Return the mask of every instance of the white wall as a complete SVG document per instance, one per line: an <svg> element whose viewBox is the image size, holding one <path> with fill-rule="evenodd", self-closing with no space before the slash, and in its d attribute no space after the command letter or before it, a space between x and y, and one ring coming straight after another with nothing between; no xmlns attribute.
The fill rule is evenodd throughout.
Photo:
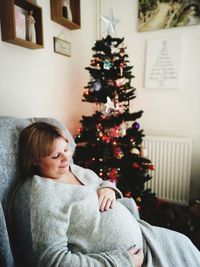
<svg viewBox="0 0 200 267"><path fill-rule="evenodd" d="M127 0L122 1L118 0L102 0L102 11L103 15L107 15L110 9L113 8L114 17L121 21L116 27L117 37L125 37L125 43L127 47L127 52L129 56L130 65L134 65L133 71L135 78L132 84L137 90L137 95L136 99L132 101L131 106L132 110L144 110L143 116L140 120L141 127L146 135L176 136L181 137L191 137L193 141L192 175L191 188L191 198L200 197L200 166L199 162L200 158L200 125L199 121L200 115L200 55L199 51L200 43L200 25L167 29L141 33L137 32L137 12L138 8L137 1ZM145 61L146 41L152 39L162 39L173 36L181 36L183 52L182 50L181 83L179 89L144 89L144 83Z"/></svg>
<svg viewBox="0 0 200 267"><path fill-rule="evenodd" d="M72 132L75 132L81 115L87 109L91 109L88 105L81 102L83 90L82 90L88 80L88 73L84 68L89 64L92 53L91 48L96 38L96 1L90 0L81 0L81 29L72 31L54 22L50 18L50 1L37 0L38 5L42 6L43 12L44 49L34 50L28 49L1 41L0 35L0 115L24 117L40 116L48 116L57 118L63 121L69 127ZM53 52L53 36L59 36L71 43L71 57L66 57Z"/></svg>

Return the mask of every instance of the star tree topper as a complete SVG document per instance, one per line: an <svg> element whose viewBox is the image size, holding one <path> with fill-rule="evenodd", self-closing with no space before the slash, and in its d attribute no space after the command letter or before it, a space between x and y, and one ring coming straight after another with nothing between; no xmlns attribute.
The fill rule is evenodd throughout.
<svg viewBox="0 0 200 267"><path fill-rule="evenodd" d="M115 36L116 32L115 26L121 21L119 20L114 18L113 14L113 10L111 9L108 16L104 16L100 15L100 16L102 20L105 24L105 28L104 32L107 32L107 35L111 35L114 34Z"/></svg>

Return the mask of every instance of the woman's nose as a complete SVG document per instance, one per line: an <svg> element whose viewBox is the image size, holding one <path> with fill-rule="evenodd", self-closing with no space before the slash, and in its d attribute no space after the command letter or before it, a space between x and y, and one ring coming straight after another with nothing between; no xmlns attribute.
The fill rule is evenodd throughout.
<svg viewBox="0 0 200 267"><path fill-rule="evenodd" d="M66 153L67 154L62 154L62 159L63 161L67 161L68 159L68 154Z"/></svg>

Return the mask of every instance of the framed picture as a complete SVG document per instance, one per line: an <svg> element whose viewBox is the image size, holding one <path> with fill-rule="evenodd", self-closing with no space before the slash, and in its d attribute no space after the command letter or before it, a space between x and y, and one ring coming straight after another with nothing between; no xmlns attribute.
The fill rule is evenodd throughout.
<svg viewBox="0 0 200 267"><path fill-rule="evenodd" d="M200 0L193 1L189 0L180 1L182 0L173 1L165 0L166 1L160 0L150 0L146 1L142 0L139 0L138 9L138 31L141 32L164 29L169 28L183 26L187 26L200 24L200 17L199 8Z"/></svg>
<svg viewBox="0 0 200 267"><path fill-rule="evenodd" d="M15 23L16 37L24 40L26 39L26 20L27 12L23 9L15 5L14 9L15 13Z"/></svg>
<svg viewBox="0 0 200 267"><path fill-rule="evenodd" d="M71 44L65 40L59 39L61 38L54 37L54 52L62 55L70 57L71 55Z"/></svg>

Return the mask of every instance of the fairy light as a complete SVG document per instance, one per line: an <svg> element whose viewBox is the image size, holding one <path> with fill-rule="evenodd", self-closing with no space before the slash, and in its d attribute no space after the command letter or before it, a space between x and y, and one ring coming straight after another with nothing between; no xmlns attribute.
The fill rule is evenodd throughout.
<svg viewBox="0 0 200 267"><path fill-rule="evenodd" d="M103 169L100 169L99 176L102 176L103 174Z"/></svg>

